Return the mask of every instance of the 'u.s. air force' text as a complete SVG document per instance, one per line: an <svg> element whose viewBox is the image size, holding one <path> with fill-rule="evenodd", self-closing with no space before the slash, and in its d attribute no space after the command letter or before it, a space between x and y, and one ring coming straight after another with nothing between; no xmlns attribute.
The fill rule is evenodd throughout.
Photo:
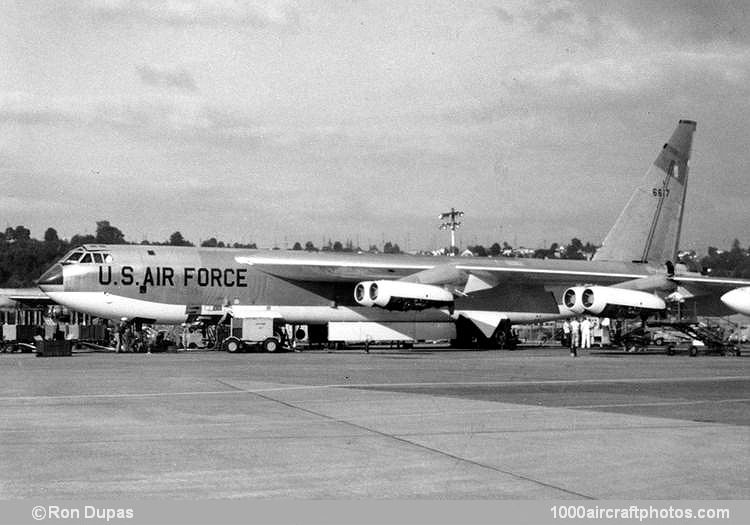
<svg viewBox="0 0 750 525"><path fill-rule="evenodd" d="M247 287L247 268L224 268L186 267L179 269L168 267L146 267L144 271L136 272L132 266L123 266L118 270L113 271L112 266L99 266L99 281L100 285L147 286L188 286L195 285L203 287Z"/></svg>

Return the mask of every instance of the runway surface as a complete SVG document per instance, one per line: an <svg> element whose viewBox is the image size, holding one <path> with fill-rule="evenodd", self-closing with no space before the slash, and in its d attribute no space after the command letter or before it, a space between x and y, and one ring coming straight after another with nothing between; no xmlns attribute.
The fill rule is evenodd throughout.
<svg viewBox="0 0 750 525"><path fill-rule="evenodd" d="M561 499L749 499L750 413L750 359L743 357L589 354L573 359L560 348L505 351L389 350L236 355L217 352L138 354L79 353L71 357L47 358L15 354L0 357L0 498L116 499L121 498L236 498Z"/></svg>

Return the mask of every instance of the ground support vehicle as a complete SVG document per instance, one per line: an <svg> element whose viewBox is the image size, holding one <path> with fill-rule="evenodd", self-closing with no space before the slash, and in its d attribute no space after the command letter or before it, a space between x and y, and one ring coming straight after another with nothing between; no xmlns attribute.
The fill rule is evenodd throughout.
<svg viewBox="0 0 750 525"><path fill-rule="evenodd" d="M717 327L711 327L704 323L693 320L663 320L648 324L650 326L667 327L686 336L690 339L688 351L689 355L696 356L700 350L706 353L714 353L724 355L733 354L737 356L741 356L741 350L739 346L731 343L728 339L724 337L723 330ZM683 343L670 343L667 347L667 355L673 355L676 349L685 344Z"/></svg>
<svg viewBox="0 0 750 525"><path fill-rule="evenodd" d="M221 349L233 353L251 349L258 349L268 352L274 352L284 349L287 343L283 320L277 318L269 317L230 317L228 325L217 326L217 340L221 340Z"/></svg>

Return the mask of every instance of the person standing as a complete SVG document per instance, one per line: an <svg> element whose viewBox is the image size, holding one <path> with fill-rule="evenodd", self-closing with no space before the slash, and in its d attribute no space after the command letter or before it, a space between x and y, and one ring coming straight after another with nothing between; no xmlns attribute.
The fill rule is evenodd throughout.
<svg viewBox="0 0 750 525"><path fill-rule="evenodd" d="M581 334L581 348L590 349L591 345L591 321L587 318L583 318L580 324Z"/></svg>
<svg viewBox="0 0 750 525"><path fill-rule="evenodd" d="M124 323L119 323L116 328L114 335L115 345L115 349L117 353L122 352L122 344L124 329Z"/></svg>
<svg viewBox="0 0 750 525"><path fill-rule="evenodd" d="M124 329L122 337L122 342L123 352L132 352L133 333L132 328L128 323Z"/></svg>
<svg viewBox="0 0 750 525"><path fill-rule="evenodd" d="M563 332L562 341L561 340L562 345L569 348L571 344L571 326L569 320L565 318L562 328Z"/></svg>
<svg viewBox="0 0 750 525"><path fill-rule="evenodd" d="M572 357L576 357L578 348L580 343L580 324L578 319L574 318L570 323L571 327L571 343L570 348Z"/></svg>
<svg viewBox="0 0 750 525"><path fill-rule="evenodd" d="M610 318L603 318L600 323L601 331L601 345L599 346L609 345L610 341L610 335L609 331L610 325Z"/></svg>

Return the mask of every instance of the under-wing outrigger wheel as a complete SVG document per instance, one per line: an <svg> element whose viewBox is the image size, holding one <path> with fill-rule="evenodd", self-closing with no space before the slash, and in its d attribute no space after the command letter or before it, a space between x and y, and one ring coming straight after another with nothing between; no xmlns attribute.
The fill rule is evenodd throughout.
<svg viewBox="0 0 750 525"><path fill-rule="evenodd" d="M265 339L262 345L263 349L267 352L275 352L280 348L280 344L278 339L272 337L268 337L270 338Z"/></svg>
<svg viewBox="0 0 750 525"><path fill-rule="evenodd" d="M242 347L242 341L236 337L229 337L224 340L222 344L224 350L231 353L235 353L239 351Z"/></svg>

